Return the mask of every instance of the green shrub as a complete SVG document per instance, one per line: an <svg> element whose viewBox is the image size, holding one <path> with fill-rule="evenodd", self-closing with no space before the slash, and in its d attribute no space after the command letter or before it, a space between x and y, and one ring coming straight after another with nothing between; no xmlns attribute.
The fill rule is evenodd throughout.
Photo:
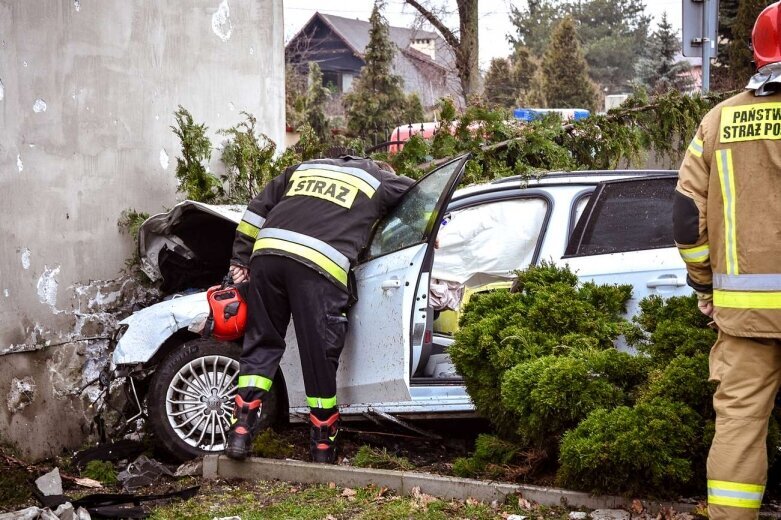
<svg viewBox="0 0 781 520"><path fill-rule="evenodd" d="M112 485L118 483L116 469L112 463L108 461L92 460L87 463L85 468L81 472L82 476L95 480L105 485Z"/></svg>
<svg viewBox="0 0 781 520"><path fill-rule="evenodd" d="M252 443L252 454L260 457L281 459L293 457L294 453L294 446L288 442L285 437L278 434L271 429L266 429L256 436Z"/></svg>
<svg viewBox="0 0 781 520"><path fill-rule="evenodd" d="M517 445L492 435L480 434L476 440L474 453L469 457L456 459L453 464L453 472L456 476L465 477L474 477L483 476L491 478L498 478L506 473L507 466L518 456L519 452Z"/></svg>
<svg viewBox="0 0 781 520"><path fill-rule="evenodd" d="M647 387L643 392L641 400L652 400L656 398L661 398L686 404L695 411L703 418L713 418L712 397L716 384L709 382L708 355L699 352L692 357L682 356L675 357L664 369L657 369L650 374Z"/></svg>
<svg viewBox="0 0 781 520"><path fill-rule="evenodd" d="M359 448L354 458L352 464L357 467L381 469L402 470L410 470L415 467L407 458L397 456L388 452L385 448L380 449L364 445Z"/></svg>
<svg viewBox="0 0 781 520"><path fill-rule="evenodd" d="M701 428L698 415L684 404L671 402L662 398L639 403L633 408L621 406L611 410L600 409L593 412L575 428L564 435L560 450L560 466L557 477L560 484L571 488L613 493L625 491L631 493L670 495L691 484L694 473L692 465L691 448L696 445Z"/></svg>
<svg viewBox="0 0 781 520"><path fill-rule="evenodd" d="M626 327L627 323L618 315L631 295L631 286L610 286L598 287L591 284L578 285L577 276L568 269L544 262L518 273L512 292L502 290L476 295L465 306L460 321L460 326L449 352L479 412L490 419L501 435L514 439L518 431L517 425L523 418L518 415L518 408L507 407L497 396L505 373L520 364L549 355L565 355L572 351L609 348Z"/></svg>
<svg viewBox="0 0 781 520"><path fill-rule="evenodd" d="M613 350L576 352L569 356L546 356L529 362L518 364L504 375L501 388L501 403L518 416L517 431L519 437L537 445L556 443L563 432L575 426L592 411L601 408L609 408L628 403L628 391L638 384L644 374L644 363L636 361L631 355ZM623 376L621 367L627 367L628 378Z"/></svg>

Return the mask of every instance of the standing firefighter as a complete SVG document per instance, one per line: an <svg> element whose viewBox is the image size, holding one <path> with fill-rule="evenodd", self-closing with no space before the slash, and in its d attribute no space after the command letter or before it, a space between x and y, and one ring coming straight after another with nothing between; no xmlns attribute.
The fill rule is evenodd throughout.
<svg viewBox="0 0 781 520"><path fill-rule="evenodd" d="M237 229L230 271L236 284L249 278L248 308L249 313L241 357L237 396L226 448L228 457L243 459L248 455L264 397L269 391L285 347L285 335L291 316L295 326L307 400L311 410L311 456L315 462L334 462L339 416L336 397L336 372L347 329L346 311L354 300L351 267L366 243L377 220L396 204L412 183L412 179L396 176L387 164L349 156L338 159L327 159L308 162L290 168L270 182L260 195L251 201Z"/></svg>
<svg viewBox="0 0 781 520"><path fill-rule="evenodd" d="M698 294L700 310L714 319L719 329L719 336L710 353L710 378L718 383L713 402L716 413L716 430L707 462L708 510L710 519L757 518L765 487L767 468L766 439L769 419L781 378L781 1L768 7L759 15L752 33L755 60L758 72L750 81L745 92L724 101L706 115L689 147L680 171L673 212L675 240L688 269L688 281Z"/></svg>

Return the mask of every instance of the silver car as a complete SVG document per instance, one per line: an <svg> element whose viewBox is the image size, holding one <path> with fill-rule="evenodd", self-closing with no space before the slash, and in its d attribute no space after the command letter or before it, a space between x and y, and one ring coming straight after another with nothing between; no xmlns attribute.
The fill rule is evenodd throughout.
<svg viewBox="0 0 781 520"><path fill-rule="evenodd" d="M568 265L582 278L600 283L630 283L635 287L628 314L635 314L639 300L651 294L666 296L687 294L685 267L674 246L670 221L676 173L665 171L603 171L552 173L531 180L513 177L456 191L468 157L457 158L427 175L412 187L399 205L379 223L355 270L359 300L350 311L348 333L337 377L339 409L344 420L372 418L395 421L411 418L459 417L475 415L474 406L446 352L457 320L455 310L437 310L443 298L437 290L444 287L450 308L458 308L473 293L510 285L514 272L545 259ZM140 245L144 270L176 296L134 313L121 322L121 335L112 356L116 375L126 377L128 392L140 415L145 415L161 446L181 460L223 449L239 367L240 344L201 338L187 328L208 312L204 288L218 283L227 270L235 228L242 216L244 207L221 207L186 201L166 213L151 217L141 228ZM287 333L287 348L270 395L263 405L262 427L279 420L304 421L308 414L293 325Z"/></svg>

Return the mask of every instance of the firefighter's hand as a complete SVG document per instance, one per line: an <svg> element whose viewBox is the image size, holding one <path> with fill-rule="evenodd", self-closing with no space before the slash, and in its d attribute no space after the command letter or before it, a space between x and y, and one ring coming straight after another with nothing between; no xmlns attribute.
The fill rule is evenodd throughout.
<svg viewBox="0 0 781 520"><path fill-rule="evenodd" d="M230 265L229 272L233 280L233 283L236 284L244 282L249 280L249 272L248 268L236 265Z"/></svg>
<svg viewBox="0 0 781 520"><path fill-rule="evenodd" d="M711 293L704 293L696 291L696 293L698 300L698 307L700 311L708 317L712 317L714 310L713 301L713 297Z"/></svg>
<svg viewBox="0 0 781 520"><path fill-rule="evenodd" d="M713 302L704 300L698 300L698 307L700 311L708 317L712 317L714 310Z"/></svg>

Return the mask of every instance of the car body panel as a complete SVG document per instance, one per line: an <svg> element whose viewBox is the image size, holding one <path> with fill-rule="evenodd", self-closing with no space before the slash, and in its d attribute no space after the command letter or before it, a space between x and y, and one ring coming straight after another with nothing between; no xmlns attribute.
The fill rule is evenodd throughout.
<svg viewBox="0 0 781 520"><path fill-rule="evenodd" d="M360 300L349 312L350 325L337 377L337 396L342 414L358 416L374 411L403 415L472 413L474 407L461 381L442 381L435 384L411 376L426 357L419 334L431 321L426 303L430 269L436 269L436 257L432 252L436 229L430 229L420 240L397 251L368 260L355 268ZM464 188L453 194L454 185L448 185L437 203L437 218L441 219L446 203L448 213L492 201L538 196L548 200L548 210L532 263L546 260L569 265L581 279L604 283L633 283L635 290L627 313L633 315L641 298L650 294L665 296L690 294L691 290L685 286L685 266L674 247L579 257L563 257L564 252L574 230L576 221L600 182L618 179L641 178L671 172L608 172L553 174L537 179L501 179L488 184ZM150 359L166 339L208 310L203 293L158 303L121 321L129 327L114 353L114 365L144 363ZM294 331L292 323L286 339L288 345L280 366L285 378L291 415L308 413ZM480 291L480 284L506 284L514 277L510 270L503 274L494 269L481 278L479 271L470 281L472 292ZM226 219L235 224L239 222L243 208L232 208L228 211L211 211L208 205L195 204L185 205L188 211L203 209L218 218ZM176 220L153 216L156 234L165 235L165 224ZM453 342L451 338L437 337L440 346ZM513 268L522 269L529 265L520 262ZM480 271L480 262L474 262L473 267Z"/></svg>
<svg viewBox="0 0 781 520"><path fill-rule="evenodd" d="M125 332L120 338L112 355L112 363L115 367L121 365L129 365L148 362L160 348L166 340L179 330L188 328L192 323L208 315L209 309L205 292L199 292L191 295L181 296L166 300L137 311L118 323L119 326L126 326Z"/></svg>

